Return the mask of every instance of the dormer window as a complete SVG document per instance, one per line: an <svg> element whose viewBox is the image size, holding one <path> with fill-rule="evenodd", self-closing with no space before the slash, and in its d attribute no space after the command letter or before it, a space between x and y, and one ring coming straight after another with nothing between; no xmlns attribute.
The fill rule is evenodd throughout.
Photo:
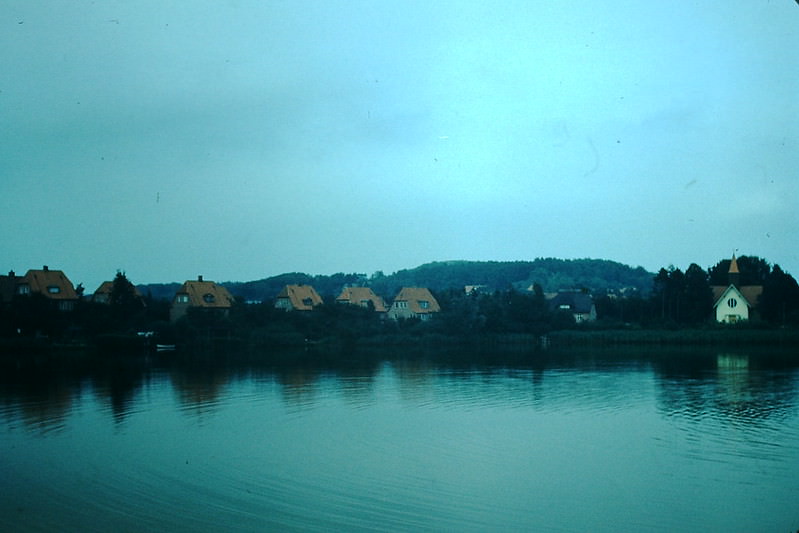
<svg viewBox="0 0 799 533"><path fill-rule="evenodd" d="M210 304L215 302L215 297L214 295L210 293L206 293L203 297L203 301L206 303Z"/></svg>
<svg viewBox="0 0 799 533"><path fill-rule="evenodd" d="M50 294L58 294L62 291L61 290L59 286L51 285L47 287L47 292Z"/></svg>
<svg viewBox="0 0 799 533"><path fill-rule="evenodd" d="M418 302L421 309L429 309L429 302L425 300L419 300Z"/></svg>
<svg viewBox="0 0 799 533"><path fill-rule="evenodd" d="M302 301L303 305L306 306L312 307L313 305L313 300L310 298L304 298Z"/></svg>

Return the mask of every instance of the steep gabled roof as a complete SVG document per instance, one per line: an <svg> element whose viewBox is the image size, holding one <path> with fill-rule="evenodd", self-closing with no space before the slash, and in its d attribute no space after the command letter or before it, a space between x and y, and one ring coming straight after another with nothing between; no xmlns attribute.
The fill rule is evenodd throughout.
<svg viewBox="0 0 799 533"><path fill-rule="evenodd" d="M725 286L713 286L711 287L713 294L714 308L719 305L722 299L726 297L730 289L733 289L744 302L751 308L756 308L759 302L759 298L763 291L763 286L757 285L737 287L732 284Z"/></svg>
<svg viewBox="0 0 799 533"><path fill-rule="evenodd" d="M312 286L308 285L286 285L277 296L277 300L288 300L291 308L295 310L308 311L323 303L322 299Z"/></svg>
<svg viewBox="0 0 799 533"><path fill-rule="evenodd" d="M227 289L211 281L204 281L200 279L192 281L186 281L177 292L176 296L182 294L188 295L189 303L192 307L211 308L229 308L232 306L234 299Z"/></svg>
<svg viewBox="0 0 799 533"><path fill-rule="evenodd" d="M18 285L27 285L31 293L36 293L41 294L48 298L56 300L77 300L78 296L71 281L67 277L61 270L51 270L46 266L40 270L29 270L24 277L19 280Z"/></svg>
<svg viewBox="0 0 799 533"><path fill-rule="evenodd" d="M744 292L734 285L731 284L725 287L723 286L714 286L712 287L714 298L714 308L718 306L724 299L728 298L731 293L736 296L751 308L755 306L758 300L755 298L754 302L748 298ZM762 287L756 286L751 287L746 287L746 289L755 288L759 288L762 293ZM752 293L754 291L746 291Z"/></svg>
<svg viewBox="0 0 799 533"><path fill-rule="evenodd" d="M395 298L393 302L406 302L410 311L416 314L421 314L438 312L441 310L439 305L428 288L412 287L403 287Z"/></svg>
<svg viewBox="0 0 799 533"><path fill-rule="evenodd" d="M336 299L337 302L358 305L363 305L363 303L371 301L374 307L374 310L378 312L386 312L386 308L385 303L382 298L378 296L368 287L345 287Z"/></svg>

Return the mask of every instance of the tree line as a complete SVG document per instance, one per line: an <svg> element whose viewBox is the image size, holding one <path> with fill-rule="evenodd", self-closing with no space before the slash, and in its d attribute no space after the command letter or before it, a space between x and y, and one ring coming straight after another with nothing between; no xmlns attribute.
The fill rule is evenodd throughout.
<svg viewBox="0 0 799 533"><path fill-rule="evenodd" d="M728 285L729 260L723 260L706 270L693 263L684 271L673 266L662 268L650 279L650 290L624 293L615 290L578 288L593 295L598 320L591 324L576 324L570 311L551 307L541 284L533 282L533 290L521 290L512 285L499 289L465 293L462 286L432 289L442 309L429 320L411 319L395 321L383 318L369 308L334 303L341 286L331 287L322 295L326 303L310 312L288 312L274 308L272 300L249 304L239 293L232 308L225 314L209 313L204 309L191 309L185 318L173 323L169 319L170 300L141 294L122 271L116 273L107 304L81 300L72 312L61 312L43 295L19 295L0 309L0 337L5 339L44 338L61 342L80 341L103 342L154 330L162 343L218 338L259 345L294 345L334 338L346 342L428 335L467 337L477 335L529 334L539 335L552 331L573 328L681 328L714 327L712 285ZM779 267L755 256L741 256L738 260L741 285L761 285L763 289L758 304L758 319L749 324L759 327L799 327L799 286L794 278ZM369 279L355 275L343 275L338 281L369 284L380 276Z"/></svg>

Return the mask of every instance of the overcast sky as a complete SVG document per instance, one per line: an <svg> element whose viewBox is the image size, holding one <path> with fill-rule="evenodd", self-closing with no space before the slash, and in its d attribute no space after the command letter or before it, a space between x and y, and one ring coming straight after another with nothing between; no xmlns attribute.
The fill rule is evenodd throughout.
<svg viewBox="0 0 799 533"><path fill-rule="evenodd" d="M734 253L760 256L799 276L799 5L793 0L678 1L674 2L614 1L279 1L149 2L5 0L0 8L0 269L21 272L47 264L92 290L120 268L135 283L182 281L203 274L206 279L246 281L292 271L312 273L395 271L438 259L527 260L542 257L609 259L653 270L672 264L684 269L693 261L706 268Z"/></svg>

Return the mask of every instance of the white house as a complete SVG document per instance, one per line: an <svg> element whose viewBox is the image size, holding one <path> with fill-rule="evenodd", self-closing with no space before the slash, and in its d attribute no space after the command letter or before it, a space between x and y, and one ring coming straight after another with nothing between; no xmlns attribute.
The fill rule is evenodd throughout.
<svg viewBox="0 0 799 533"><path fill-rule="evenodd" d="M715 317L717 322L734 323L752 318L763 290L763 286L757 285L742 286L739 284L740 274L736 258L733 254L728 273L729 281L729 286L711 286L714 298Z"/></svg>

